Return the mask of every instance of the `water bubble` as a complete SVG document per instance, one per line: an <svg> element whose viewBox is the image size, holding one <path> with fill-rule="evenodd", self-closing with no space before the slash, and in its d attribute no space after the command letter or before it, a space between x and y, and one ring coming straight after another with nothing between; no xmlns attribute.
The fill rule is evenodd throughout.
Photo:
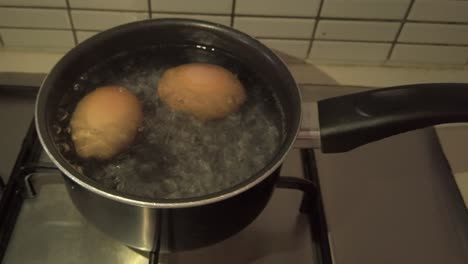
<svg viewBox="0 0 468 264"><path fill-rule="evenodd" d="M75 84L73 87L73 91L78 92L82 90L82 88L80 84Z"/></svg>
<svg viewBox="0 0 468 264"><path fill-rule="evenodd" d="M83 81L88 80L88 74L83 74L82 77L81 75L79 79Z"/></svg>
<svg viewBox="0 0 468 264"><path fill-rule="evenodd" d="M67 143L61 143L58 145L60 152L61 152L65 154L69 152L70 152L71 148Z"/></svg>
<svg viewBox="0 0 468 264"><path fill-rule="evenodd" d="M58 108L57 113L57 118L59 122L62 122L68 119L69 115L68 111L66 111L66 110L62 108Z"/></svg>
<svg viewBox="0 0 468 264"><path fill-rule="evenodd" d="M52 128L54 131L55 135L60 135L61 131L62 133L62 128L58 125L57 124L53 124L52 127Z"/></svg>
<svg viewBox="0 0 468 264"><path fill-rule="evenodd" d="M71 164L71 166L77 170L80 174L83 174L83 168L80 166L76 164Z"/></svg>

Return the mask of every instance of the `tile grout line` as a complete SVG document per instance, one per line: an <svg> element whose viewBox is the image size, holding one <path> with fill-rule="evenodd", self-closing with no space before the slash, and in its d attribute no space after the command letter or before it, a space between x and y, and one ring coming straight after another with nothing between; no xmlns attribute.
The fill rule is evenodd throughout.
<svg viewBox="0 0 468 264"><path fill-rule="evenodd" d="M392 44L392 41L367 40L361 40L339 39L334 39L314 38L314 40L319 41L335 42L356 43L386 44ZM444 43L415 42L401 42L401 41L397 44L413 45L430 46L453 47L468 47L468 44ZM5 26L0 26L0 29L6 29L29 30L41 30L64 31L70 31L72 28L61 28L43 27L39 28L33 27L27 27ZM299 38L287 37L265 36L260 37L256 37L257 39L268 40L274 40L297 41L309 41L311 38ZM74 29L77 31L98 33L103 31L102 30L84 29Z"/></svg>
<svg viewBox="0 0 468 264"><path fill-rule="evenodd" d="M385 60L385 62L390 60L390 58L397 43L404 26L406 24L407 20L408 17L410 13L415 0L411 0L405 13L403 18L402 18L400 26L394 39L391 46L389 51Z"/></svg>
<svg viewBox="0 0 468 264"><path fill-rule="evenodd" d="M257 39L275 40L280 40L297 41L308 41L311 39L309 38L303 38L285 37L267 36L254 36L256 35L252 36L255 37Z"/></svg>
<svg viewBox="0 0 468 264"><path fill-rule="evenodd" d="M0 29L11 29L28 30L47 30L64 31L70 31L71 29L71 27L67 28L63 28L47 27L26 27L8 26L0 26Z"/></svg>
<svg viewBox="0 0 468 264"><path fill-rule="evenodd" d="M324 16L320 18L323 20L340 21L352 21L371 22L401 22L401 19L394 19L376 18L369 18L343 17L328 17Z"/></svg>
<svg viewBox="0 0 468 264"><path fill-rule="evenodd" d="M351 21L376 22L401 22L401 19L391 19L369 18L336 17L320 17L321 20ZM271 18L286 19L312 19L317 18L312 16L289 16L273 15L251 14L236 14L236 16L241 17ZM7 8L30 9L60 10L67 10L67 7L41 6L26 6L4 5L0 5L0 8ZM148 10L131 10L113 9L91 8L73 8L73 10L78 11L89 11L112 12L131 12L144 13ZM406 22L419 23L435 24L454 25L468 25L468 22L457 22L430 20L431 21L418 20L406 19ZM222 13L206 13L184 12L160 11L155 13L165 14L198 15L228 16L230 14Z"/></svg>
<svg viewBox="0 0 468 264"><path fill-rule="evenodd" d="M49 6L24 6L6 5L0 5L0 8L10 8L27 9L46 9L61 10L65 10L67 9L65 5L65 7Z"/></svg>
<svg viewBox="0 0 468 264"><path fill-rule="evenodd" d="M147 0L148 4L148 13L149 19L152 19L152 5L151 0Z"/></svg>
<svg viewBox="0 0 468 264"><path fill-rule="evenodd" d="M310 41L304 60L305 60L308 58L310 53L312 49L313 43L318 25L320 20L321 20L321 13L323 5L325 0L320 0L319 6L317 12L316 18L315 19L315 23L312 31L311 36L309 40Z"/></svg>
<svg viewBox="0 0 468 264"><path fill-rule="evenodd" d="M89 32L98 33L104 31L102 30L85 29L76 29L77 31L84 32ZM14 27L11 29L28 29L37 30L41 30L44 28L22 28ZM49 30L50 30L67 31L67 29L61 29L49 28L45 28ZM0 28L2 28L1 26Z"/></svg>
<svg viewBox="0 0 468 264"><path fill-rule="evenodd" d="M262 18L267 18L290 19L313 19L316 17L312 16L298 16L272 15L254 14L236 14L237 17L243 17Z"/></svg>
<svg viewBox="0 0 468 264"><path fill-rule="evenodd" d="M407 19L406 22L421 24L433 24L450 25L468 25L468 22L456 22L438 21L429 21L417 20Z"/></svg>
<svg viewBox="0 0 468 264"><path fill-rule="evenodd" d="M232 0L231 16L230 26L233 27L234 27L235 12L236 6L236 0Z"/></svg>
<svg viewBox="0 0 468 264"><path fill-rule="evenodd" d="M356 43L386 44L392 44L392 41L367 40L336 39L314 38L314 40L319 41L335 42ZM397 44L413 45L430 46L453 47L468 47L468 43L466 44L444 43L416 42L403 42L401 41ZM41 30L64 31L70 32L71 28L65 28L43 27L28 27L6 26L0 26L0 29L6 29L29 30ZM257 39L270 40L275 40L298 41L309 41L311 38L301 38L287 37L265 36L260 37L256 37ZM102 32L102 30L84 29L75 29L75 31L91 32L95 33Z"/></svg>
<svg viewBox="0 0 468 264"><path fill-rule="evenodd" d="M388 41L360 40L339 39L329 39L315 38L314 40L322 41L335 42L339 42L360 43L366 43L385 44L390 44L394 43L392 41ZM397 43L400 44L412 45L431 46L437 46L458 47L468 47L468 44L464 44L444 43L439 43L419 42L409 42L401 41ZM302 40L300 39L295 39L298 40Z"/></svg>
<svg viewBox="0 0 468 264"><path fill-rule="evenodd" d="M319 41L336 42L340 42L359 43L366 43L385 44L390 44L393 42L391 41L373 40L364 40L346 39L329 39L317 37L316 36L313 40Z"/></svg>
<svg viewBox="0 0 468 264"><path fill-rule="evenodd" d="M145 13L148 11L145 9L139 9L135 10L127 9L114 9L94 8L87 8L79 7L77 8L73 8L73 10L78 11L88 11L109 12L121 12L125 13L132 12L141 13ZM50 10L67 10L67 7L54 7L34 6L10 6L0 5L0 8L8 8L25 9Z"/></svg>
<svg viewBox="0 0 468 264"><path fill-rule="evenodd" d="M67 11L71 28L72 33L75 45L75 46L79 44L78 43L77 33L75 29L72 17L71 11L71 7L69 1L70 0L65 0L67 8Z"/></svg>
<svg viewBox="0 0 468 264"><path fill-rule="evenodd" d="M73 10L78 11L82 11L101 12L108 12L127 13L146 13L149 11L147 10L137 10L119 9L110 9L92 8L73 8Z"/></svg>

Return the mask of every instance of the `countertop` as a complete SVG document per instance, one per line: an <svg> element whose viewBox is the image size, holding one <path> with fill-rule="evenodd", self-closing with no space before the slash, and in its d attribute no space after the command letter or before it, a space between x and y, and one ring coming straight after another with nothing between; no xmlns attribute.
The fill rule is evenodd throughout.
<svg viewBox="0 0 468 264"><path fill-rule="evenodd" d="M330 154L316 153L318 172L335 263L357 264L370 263L390 263L411 264L415 263L436 264L444 263L457 264L468 264L468 212L459 192L433 128L427 128L404 133L371 143L345 153Z"/></svg>

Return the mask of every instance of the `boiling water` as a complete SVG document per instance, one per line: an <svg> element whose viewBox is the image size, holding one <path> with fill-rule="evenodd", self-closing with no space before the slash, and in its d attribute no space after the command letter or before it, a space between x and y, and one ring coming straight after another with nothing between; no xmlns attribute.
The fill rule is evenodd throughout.
<svg viewBox="0 0 468 264"><path fill-rule="evenodd" d="M149 198L160 199L196 197L219 191L233 186L252 176L266 166L274 156L282 140L282 132L281 112L276 100L260 76L227 54L206 48L172 46L170 47L154 47L118 55L96 66L81 76L74 85L70 96L63 100L57 123L57 140L65 157L85 175L108 187L123 193ZM80 159L75 155L70 138L68 125L70 116L76 104L85 94L99 86L112 84L127 87L142 101L144 112L144 121L135 142L125 151L109 161L88 160ZM221 120L201 122L189 115L173 111L159 100L156 91L161 74L168 68L188 62L206 62L220 65L234 72L247 90L248 98L240 111Z"/></svg>

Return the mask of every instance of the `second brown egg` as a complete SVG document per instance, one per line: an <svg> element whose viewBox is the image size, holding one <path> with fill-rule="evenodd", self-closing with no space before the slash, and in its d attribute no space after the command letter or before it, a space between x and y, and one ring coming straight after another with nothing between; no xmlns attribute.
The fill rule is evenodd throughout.
<svg viewBox="0 0 468 264"><path fill-rule="evenodd" d="M164 72L160 81L157 92L162 101L174 110L193 115L200 120L205 121L224 118L226 116L239 110L240 106L247 100L246 92L242 84L234 74L223 67L211 64L201 63L190 63L171 68Z"/></svg>

